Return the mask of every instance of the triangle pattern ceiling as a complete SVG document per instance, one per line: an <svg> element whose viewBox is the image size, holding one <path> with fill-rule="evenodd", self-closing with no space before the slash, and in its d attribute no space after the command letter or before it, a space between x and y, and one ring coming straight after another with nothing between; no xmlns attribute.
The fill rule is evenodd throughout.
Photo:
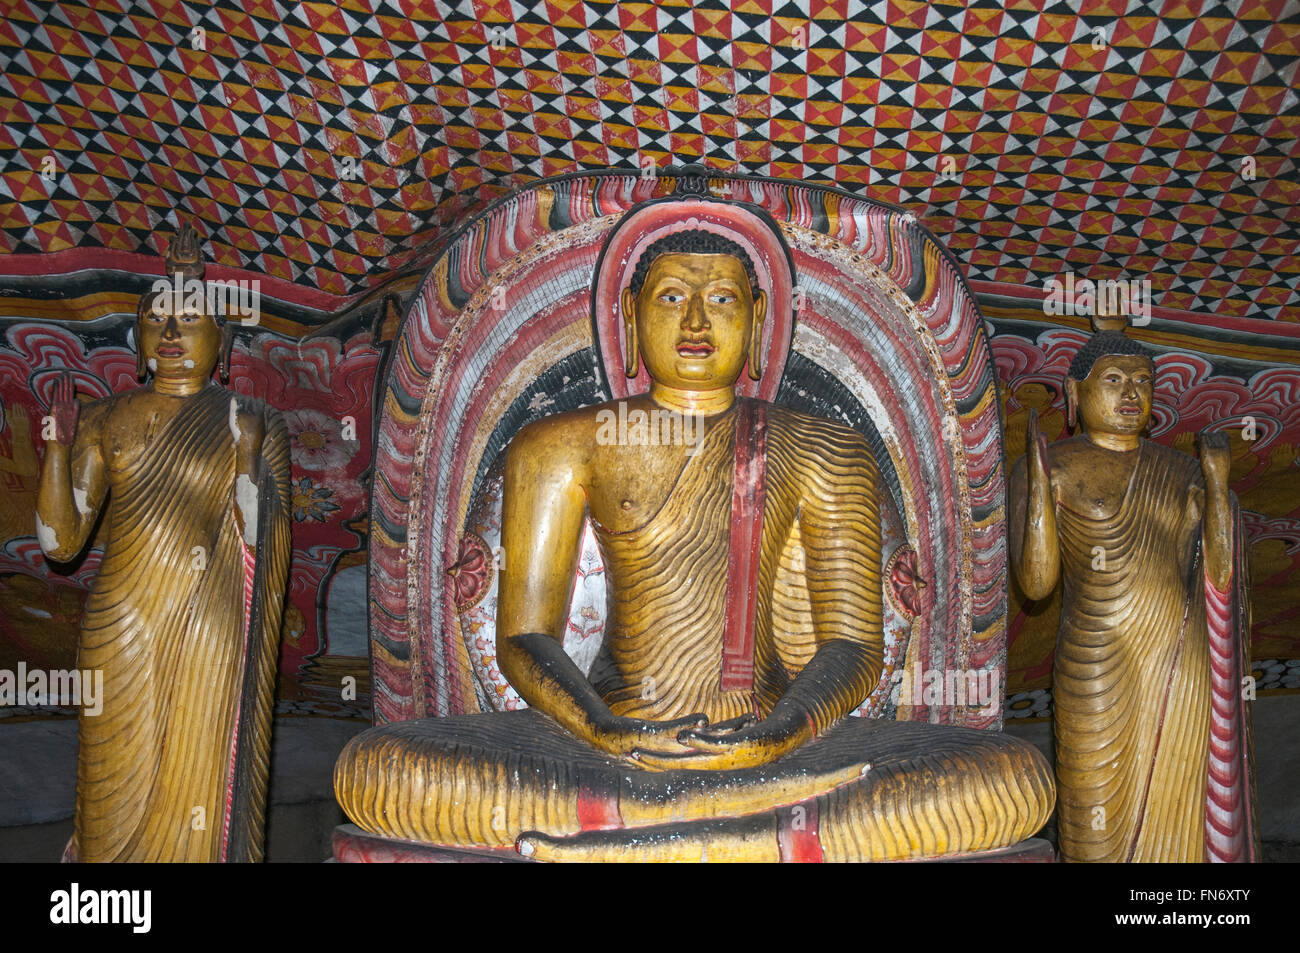
<svg viewBox="0 0 1300 953"><path fill-rule="evenodd" d="M454 225L504 192L538 177L586 169L703 161L714 168L828 183L909 208L953 249L971 279L1040 288L1052 274L1151 279L1155 305L1205 314L1300 321L1300 250L1297 77L1300 54L1300 5L1290 0L1153 0L854 2L848 0L610 3L595 0L278 3L272 0L51 3L10 0L0 32L0 253L35 254L98 248L158 255L181 216L198 220L213 260L341 296L358 296L399 272L423 265Z"/></svg>

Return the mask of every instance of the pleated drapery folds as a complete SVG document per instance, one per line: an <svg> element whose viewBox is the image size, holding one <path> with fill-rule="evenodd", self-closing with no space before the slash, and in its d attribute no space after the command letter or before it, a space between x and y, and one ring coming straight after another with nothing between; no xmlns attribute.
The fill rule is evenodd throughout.
<svg viewBox="0 0 1300 953"><path fill-rule="evenodd" d="M107 461L110 488L107 548L83 618L79 667L103 671L105 698L100 715L81 714L74 852L81 861L185 861L260 860L276 656L289 556L289 456L287 435L277 416L267 413L259 487L256 560L247 561L234 514L235 447L229 422L234 394L212 384L196 394L139 450Z"/></svg>
<svg viewBox="0 0 1300 953"><path fill-rule="evenodd" d="M1211 651L1201 550L1201 495L1188 491L1205 486L1197 459L1143 440L1128 489L1117 511L1110 518L1091 518L1059 505L1058 516L1065 592L1054 670L1055 730L1061 858L1072 861L1201 861L1207 859L1206 812L1213 695L1239 696L1240 686L1212 686ZM1227 826L1246 826L1241 815Z"/></svg>

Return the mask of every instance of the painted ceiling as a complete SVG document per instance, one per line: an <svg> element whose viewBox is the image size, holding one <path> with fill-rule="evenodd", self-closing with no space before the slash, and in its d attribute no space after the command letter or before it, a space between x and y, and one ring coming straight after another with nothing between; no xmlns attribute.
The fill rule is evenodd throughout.
<svg viewBox="0 0 1300 953"><path fill-rule="evenodd" d="M1293 0L1153 0L970 0L939 2L841 0L617 3L596 0L286 3L271 0L54 3L7 0L0 44L5 79L0 88L0 252L26 256L97 249L156 256L180 217L197 220L216 263L286 282L278 292L334 311L401 272L427 262L451 227L495 197L537 177L578 170L702 160L714 168L833 184L911 209L954 250L974 280L1038 287L1053 274L1150 279L1155 305L1205 314L1300 321L1296 74L1300 45L1300 6ZM74 253L37 269L66 271L83 260Z"/></svg>

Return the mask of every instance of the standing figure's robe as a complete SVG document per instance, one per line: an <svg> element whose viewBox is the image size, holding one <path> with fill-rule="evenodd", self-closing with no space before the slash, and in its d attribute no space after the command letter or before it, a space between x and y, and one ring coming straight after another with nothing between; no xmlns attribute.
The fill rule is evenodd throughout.
<svg viewBox="0 0 1300 953"><path fill-rule="evenodd" d="M1201 550L1201 518L1204 482L1197 459L1143 439L1128 488L1113 516L1097 520L1058 505L1057 518L1064 584L1063 606L1054 666L1054 694L1060 852L1067 861L1187 861L1248 859L1254 840L1248 765L1249 743L1241 680L1249 671L1243 650L1250 625L1244 617L1244 568L1240 554L1240 525L1234 533L1237 548L1230 593L1217 593L1206 578Z"/></svg>
<svg viewBox="0 0 1300 953"><path fill-rule="evenodd" d="M289 555L289 452L286 432L278 416L266 410L258 499L258 540L252 552L243 544L234 509L236 465L232 399L248 413L254 403L213 384L184 400L184 406L139 448L104 454L109 489L106 549L85 610L79 649L79 668L103 671L104 697L99 715L80 712L75 834L65 857L82 861L259 861L262 855L274 681Z"/></svg>

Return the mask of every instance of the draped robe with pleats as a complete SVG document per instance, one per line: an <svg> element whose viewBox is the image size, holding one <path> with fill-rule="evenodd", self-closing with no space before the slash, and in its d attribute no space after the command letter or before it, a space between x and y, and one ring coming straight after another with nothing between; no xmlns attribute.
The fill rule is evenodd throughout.
<svg viewBox="0 0 1300 953"><path fill-rule="evenodd" d="M1201 861L1206 859L1207 778L1233 759L1244 762L1246 745L1237 745L1221 758L1210 758L1213 704L1239 710L1226 720L1241 722L1239 677L1214 680L1201 543L1201 511L1189 489L1205 487L1198 459L1144 440L1129 484L1116 513L1101 520L1058 506L1058 523L1064 583L1063 608L1053 669L1060 853L1068 861ZM1249 797L1237 792L1231 796L1239 812L1249 811ZM1248 772L1239 771L1236 783L1244 789ZM1242 838L1245 818L1232 821ZM1233 583L1240 590L1243 572L1236 571Z"/></svg>
<svg viewBox="0 0 1300 953"><path fill-rule="evenodd" d="M236 466L230 392L213 384L193 396L142 447L108 459L107 546L83 616L78 666L103 672L104 698L100 714L80 713L77 806L71 855L82 861L253 861L261 859L275 669L289 557L289 457L287 436L280 418L247 398L237 398L245 412L263 412L266 426L258 491L258 538L254 551L246 552L233 509Z"/></svg>
<svg viewBox="0 0 1300 953"><path fill-rule="evenodd" d="M759 599L755 616L753 693L721 690L718 678L723 649L737 409L722 416L684 467L663 507L641 528L616 534L595 523L595 532L613 585L608 638L590 678L615 715L665 720L703 711L714 723L753 711L766 717L819 647L813 612L819 612L824 630L867 646L878 665L873 672L846 673L844 708L865 697L878 678L881 643L881 579L878 565L862 566L853 553L879 558L881 489L878 471L866 442L847 428L770 404L766 462L765 514L759 549L758 592L773 596ZM805 575L803 551L820 576L810 587ZM801 503L801 489L811 484L819 493Z"/></svg>

